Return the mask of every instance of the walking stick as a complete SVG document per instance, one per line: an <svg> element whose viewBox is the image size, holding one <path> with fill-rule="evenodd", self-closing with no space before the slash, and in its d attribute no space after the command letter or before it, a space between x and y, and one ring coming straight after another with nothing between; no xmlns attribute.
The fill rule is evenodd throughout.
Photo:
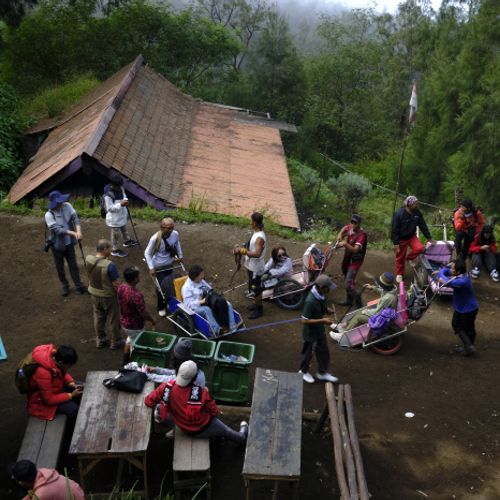
<svg viewBox="0 0 500 500"><path fill-rule="evenodd" d="M82 245L81 240L77 239L78 245L79 246L82 257L83 262L87 276L90 278L88 270L84 253Z"/></svg>
<svg viewBox="0 0 500 500"><path fill-rule="evenodd" d="M134 222L132 217L128 206L126 206L128 217L130 220L130 221L133 231L135 239L141 251L142 253L143 251L143 250L139 239L135 228Z"/></svg>

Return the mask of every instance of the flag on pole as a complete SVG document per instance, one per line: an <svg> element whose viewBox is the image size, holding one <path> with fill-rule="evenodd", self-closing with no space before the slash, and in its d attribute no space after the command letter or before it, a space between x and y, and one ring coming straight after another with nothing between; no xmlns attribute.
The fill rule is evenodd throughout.
<svg viewBox="0 0 500 500"><path fill-rule="evenodd" d="M411 125L415 123L416 119L416 113L418 106L417 94L416 89L416 82L414 82L413 85L411 97L409 103L410 108L409 113L408 123Z"/></svg>

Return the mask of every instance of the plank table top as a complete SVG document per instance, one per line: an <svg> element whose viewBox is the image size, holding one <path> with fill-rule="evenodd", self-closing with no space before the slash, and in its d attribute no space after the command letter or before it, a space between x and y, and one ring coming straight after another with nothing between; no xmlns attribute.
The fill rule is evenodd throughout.
<svg viewBox="0 0 500 500"><path fill-rule="evenodd" d="M243 476L248 479L259 479L292 480L300 478L301 440L302 422L303 390L302 376L298 373L293 373L257 368L255 376L254 390L247 445L243 470Z"/></svg>
<svg viewBox="0 0 500 500"><path fill-rule="evenodd" d="M117 371L90 371L87 375L86 382L69 450L70 454L84 455L89 454L101 455L110 454L125 454L146 452L149 442L151 426L151 409L144 405L144 396L154 388L153 382L147 382L141 394L129 393L112 389L107 389L102 383L104 379L114 377Z"/></svg>

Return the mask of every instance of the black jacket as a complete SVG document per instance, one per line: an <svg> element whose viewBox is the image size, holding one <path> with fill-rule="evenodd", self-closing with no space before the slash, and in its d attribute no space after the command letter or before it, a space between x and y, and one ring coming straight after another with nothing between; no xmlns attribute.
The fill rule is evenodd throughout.
<svg viewBox="0 0 500 500"><path fill-rule="evenodd" d="M410 213L404 207L400 207L394 214L392 222L392 234L391 238L394 245L399 244L401 240L409 240L416 232L418 226L428 240L432 239L430 232L421 212L417 209Z"/></svg>

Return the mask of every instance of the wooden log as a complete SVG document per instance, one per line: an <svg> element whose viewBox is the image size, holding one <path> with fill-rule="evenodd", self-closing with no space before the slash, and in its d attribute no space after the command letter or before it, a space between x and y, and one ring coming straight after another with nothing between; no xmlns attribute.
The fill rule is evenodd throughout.
<svg viewBox="0 0 500 500"><path fill-rule="evenodd" d="M350 497L344 471L342 455L342 442L340 434L338 413L337 412L337 406L335 400L335 396L333 384L328 381L325 385L326 396L330 415L330 422L333 439L334 455L337 478L339 486L341 497L342 500L349 500Z"/></svg>
<svg viewBox="0 0 500 500"><path fill-rule="evenodd" d="M344 401L344 385L340 385L337 400L337 407L339 420L339 424L342 441L342 445L344 454L344 461L347 474L349 490L350 490L350 498L353 500L359 500L358 488L356 478L356 472L346 420Z"/></svg>
<svg viewBox="0 0 500 500"><path fill-rule="evenodd" d="M350 384L346 384L344 389L345 395L345 401L350 440L355 462L358 482L359 494L361 500L369 500L370 495L368 491L362 458L357 433L355 426L353 404Z"/></svg>

